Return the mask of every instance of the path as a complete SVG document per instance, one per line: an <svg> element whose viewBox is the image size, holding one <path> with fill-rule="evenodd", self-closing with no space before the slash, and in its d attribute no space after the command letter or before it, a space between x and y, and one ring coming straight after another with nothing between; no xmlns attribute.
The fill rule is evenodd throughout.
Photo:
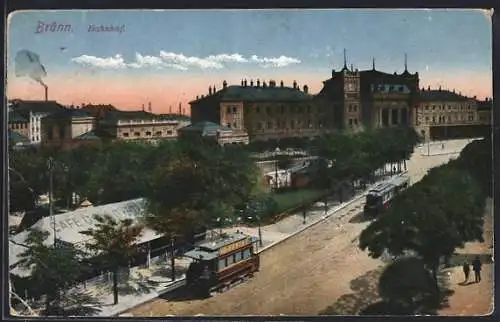
<svg viewBox="0 0 500 322"><path fill-rule="evenodd" d="M485 264L486 258L493 256L493 214L492 207L493 201L489 198L485 213L484 238L484 242L467 243L465 247L456 251L461 257L466 257L470 264L475 255L481 255L483 264L482 279L481 283L474 283L463 285L464 278L461 266L458 265L450 269L450 289L454 291L448 301L449 306L443 309L438 313L441 315L463 315L467 316L480 315L485 315L491 313L493 309L493 288L494 270L493 263Z"/></svg>

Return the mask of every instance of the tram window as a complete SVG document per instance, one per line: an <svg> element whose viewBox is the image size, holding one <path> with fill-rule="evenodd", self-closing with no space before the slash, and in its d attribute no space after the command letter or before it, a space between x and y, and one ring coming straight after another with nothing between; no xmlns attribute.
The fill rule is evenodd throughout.
<svg viewBox="0 0 500 322"><path fill-rule="evenodd" d="M244 251L240 252L239 251L240 259L240 260L244 260L245 259L245 255Z"/></svg>
<svg viewBox="0 0 500 322"><path fill-rule="evenodd" d="M251 249L249 248L250 249L246 249L244 252L244 258L246 259L251 257Z"/></svg>
<svg viewBox="0 0 500 322"><path fill-rule="evenodd" d="M234 256L230 256L226 258L227 262L227 266L232 265L234 262Z"/></svg>
<svg viewBox="0 0 500 322"><path fill-rule="evenodd" d="M233 263L236 263L238 261L237 258L236 254L237 253L233 254L232 258L233 256Z"/></svg>
<svg viewBox="0 0 500 322"><path fill-rule="evenodd" d="M221 259L220 261L219 259L219 263L218 267L219 265L219 270L225 268L227 266L226 263L225 259Z"/></svg>

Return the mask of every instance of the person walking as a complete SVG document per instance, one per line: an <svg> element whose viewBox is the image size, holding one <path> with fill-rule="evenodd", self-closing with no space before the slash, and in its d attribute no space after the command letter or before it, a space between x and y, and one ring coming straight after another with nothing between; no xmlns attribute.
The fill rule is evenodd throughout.
<svg viewBox="0 0 500 322"><path fill-rule="evenodd" d="M464 261L463 266L463 270L465 278L464 283L467 283L469 280L470 270L470 266L468 262L466 261Z"/></svg>
<svg viewBox="0 0 500 322"><path fill-rule="evenodd" d="M476 256L472 263L473 268L475 275L475 282L478 283L481 281L481 267L482 265L479 256Z"/></svg>

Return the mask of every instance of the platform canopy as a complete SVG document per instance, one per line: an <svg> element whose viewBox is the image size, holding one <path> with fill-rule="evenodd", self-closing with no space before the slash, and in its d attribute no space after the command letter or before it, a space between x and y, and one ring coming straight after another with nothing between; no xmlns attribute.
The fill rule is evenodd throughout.
<svg viewBox="0 0 500 322"><path fill-rule="evenodd" d="M89 237L79 232L96 227L96 221L93 215L109 215L118 221L125 219L132 219L134 223L138 223L141 219L146 207L146 200L141 198L98 206L81 208L70 212L54 215L56 239L61 244L68 244L80 249L86 241L89 241ZM26 248L18 244L24 244L30 231L24 231L11 237L9 243L9 266L11 269L11 273L20 276L28 276L30 272L25 272L15 265L20 261L19 255L24 252ZM39 230L48 232L49 235L45 242L48 245L52 245L54 241L54 224L51 217L43 217L31 227ZM161 237L163 235L144 227L142 234L137 240L137 244L144 243Z"/></svg>

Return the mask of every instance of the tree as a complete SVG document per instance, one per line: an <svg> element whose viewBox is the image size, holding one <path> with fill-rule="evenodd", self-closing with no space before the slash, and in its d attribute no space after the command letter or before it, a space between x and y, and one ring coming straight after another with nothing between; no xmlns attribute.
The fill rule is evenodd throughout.
<svg viewBox="0 0 500 322"><path fill-rule="evenodd" d="M457 247L463 246L465 242L482 239L482 230L484 199L478 186L470 175L450 167L443 167L431 170L424 179L411 187L402 194L394 198L391 205L386 213L373 222L361 233L359 246L363 250L368 249L370 256L377 258L386 250L393 255L401 255L408 251L418 254L432 274L437 287L437 273L441 256L450 256Z"/></svg>
<svg viewBox="0 0 500 322"><path fill-rule="evenodd" d="M126 219L118 221L109 215L101 216L95 214L96 226L88 230L79 232L92 238L85 245L92 255L99 256L106 265L112 268L113 278L113 287L114 305L118 304L118 278L119 268L128 266L129 261L137 251L137 241L142 231L142 226L138 224L133 224L132 219Z"/></svg>
<svg viewBox="0 0 500 322"><path fill-rule="evenodd" d="M80 261L82 254L79 250L71 247L59 247L47 246L46 240L49 233L34 229L30 230L25 242L26 250L20 255L21 259L18 265L27 270L31 270L30 283L33 289L40 294L46 294L45 305L45 310L46 314L51 314L64 310L58 304L65 291L76 283L79 277L84 273L87 268Z"/></svg>

